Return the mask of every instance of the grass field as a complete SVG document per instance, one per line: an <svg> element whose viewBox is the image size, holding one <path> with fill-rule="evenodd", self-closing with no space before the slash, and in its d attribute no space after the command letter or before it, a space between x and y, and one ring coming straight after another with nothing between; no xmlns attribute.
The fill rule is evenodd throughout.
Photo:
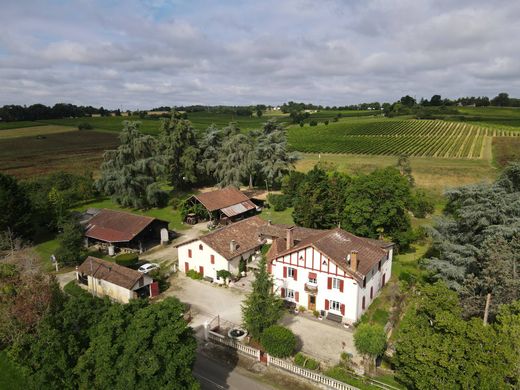
<svg viewBox="0 0 520 390"><path fill-rule="evenodd" d="M489 159L442 159L427 157L410 157L412 172L418 186L426 189L439 196L447 188L484 181L490 181L494 180L498 172ZM311 169L316 163L320 162L333 164L339 171L354 174L368 173L378 168L396 165L398 159L394 156L382 156L335 154L322 154L302 153L296 165L297 170L306 172Z"/></svg>
<svg viewBox="0 0 520 390"><path fill-rule="evenodd" d="M493 140L493 157L496 164L500 167L504 167L510 162L516 161L520 161L520 138L500 137L494 137Z"/></svg>
<svg viewBox="0 0 520 390"><path fill-rule="evenodd" d="M464 121L476 124L480 126L492 128L514 130L520 130L520 108L506 107L457 107L457 109L464 118L451 118L449 119L458 120L463 119Z"/></svg>
<svg viewBox="0 0 520 390"><path fill-rule="evenodd" d="M108 132L90 131L78 131L47 135L42 140L35 137L24 137L5 139L0 139L0 163L1 171L22 178L45 174L60 170L71 172L82 173L89 170L94 171L98 170L102 159L103 152L119 145L117 134Z"/></svg>
<svg viewBox="0 0 520 390"><path fill-rule="evenodd" d="M28 137L45 136L52 134L68 132L74 131L78 131L77 128L73 127L57 125L40 125L38 126L24 127L20 128L16 128L8 129L0 131L0 140L12 138Z"/></svg>
<svg viewBox="0 0 520 390"><path fill-rule="evenodd" d="M143 133L153 135L158 134L161 122L161 118L151 119L141 119L138 117L94 117L92 118L76 118L58 119L39 121L43 124L51 124L76 127L81 123L86 122L91 124L95 129L113 131L119 132L123 126L122 122L126 120L137 121L141 122L141 129ZM200 112L188 113L188 118L192 123L193 127L198 130L206 130L211 124L215 124L219 127L227 126L231 122L236 122L242 130L248 130L261 128L265 122L271 119L282 121L288 120L282 116L245 117L228 114L220 114Z"/></svg>
<svg viewBox="0 0 520 390"><path fill-rule="evenodd" d="M372 118L362 119L356 118L356 120L347 119L327 125L323 124L316 126L290 126L288 138L290 146L295 150L305 152L316 152L385 155L393 155L406 154L410 156L420 156L444 158L483 158L484 149L486 138L496 136L520 136L520 132L515 132L497 129L489 129L463 123L459 123L436 120L410 120L379 118Z"/></svg>
<svg viewBox="0 0 520 390"><path fill-rule="evenodd" d="M43 126L44 124L38 122L30 121L18 121L14 122L0 122L0 131L8 129L13 129L26 127Z"/></svg>

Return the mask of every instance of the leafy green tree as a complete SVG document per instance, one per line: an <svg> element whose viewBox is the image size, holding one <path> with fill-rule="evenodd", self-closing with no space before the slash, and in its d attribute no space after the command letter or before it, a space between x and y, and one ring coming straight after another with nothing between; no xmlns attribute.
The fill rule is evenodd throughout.
<svg viewBox="0 0 520 390"><path fill-rule="evenodd" d="M375 360L378 356L382 356L386 348L386 335L382 325L362 324L356 328L354 335L354 343L357 350L360 354L364 355L367 361L369 361L368 368L368 372L371 372L374 367L375 369Z"/></svg>
<svg viewBox="0 0 520 390"><path fill-rule="evenodd" d="M282 180L281 188L283 193L293 200L296 198L298 192L299 186L305 181L306 175L302 172L292 170Z"/></svg>
<svg viewBox="0 0 520 390"><path fill-rule="evenodd" d="M411 241L413 236L410 219L408 215L408 209L411 202L411 194L409 182L406 177L401 176L397 169L390 167L383 169L378 169L371 173L354 178L346 190L346 203L341 227L356 234L367 237L377 238L382 234L389 237L401 247L406 247Z"/></svg>
<svg viewBox="0 0 520 390"><path fill-rule="evenodd" d="M125 207L144 208L162 205L167 199L167 194L162 190L157 182L163 168L157 155L157 141L154 137L142 134L139 130L139 122L124 121L124 127L120 135L121 144L117 149L105 152L104 161L101 166L101 176L96 185L100 191L113 197L116 202Z"/></svg>
<svg viewBox="0 0 520 390"><path fill-rule="evenodd" d="M190 121L177 119L173 113L171 119L162 121L159 137L159 143L161 156L170 182L174 188L181 189L187 188L198 181L197 170L197 164L200 154L195 133Z"/></svg>
<svg viewBox="0 0 520 390"><path fill-rule="evenodd" d="M85 259L87 254L84 248L84 235L83 227L76 220L71 218L63 224L62 233L58 236L59 246L55 254L58 262L65 265L78 265Z"/></svg>
<svg viewBox="0 0 520 390"><path fill-rule="evenodd" d="M259 268L256 273L256 277L252 284L252 290L246 298L242 307L242 315L245 326L254 338L259 340L265 329L277 323L283 313L283 301L274 293L272 276L267 272L266 261L263 257L259 263Z"/></svg>
<svg viewBox="0 0 520 390"><path fill-rule="evenodd" d="M481 319L464 321L461 316L461 311L456 293L449 290L442 282L421 287L412 298L412 302L399 327L395 347L394 363L397 371L397 378L409 388L421 389L474 388L507 388L512 374L516 368L511 365L514 360L510 346L513 341L505 332L500 334L494 326L484 326Z"/></svg>
<svg viewBox="0 0 520 390"><path fill-rule="evenodd" d="M10 235L17 237L30 238L33 232L32 215L32 210L29 198L24 190L18 183L14 177L0 173L0 207L2 211L0 214L0 233L6 232Z"/></svg>
<svg viewBox="0 0 520 390"><path fill-rule="evenodd" d="M312 228L330 228L334 225L332 205L329 201L330 193L329 180L326 172L320 167L317 164L312 170L308 172L305 179L298 188L298 193L294 202L293 218L296 224L300 226Z"/></svg>
<svg viewBox="0 0 520 390"><path fill-rule="evenodd" d="M80 387L104 389L141 388L199 389L199 385L193 375L193 369L197 344L192 330L183 318L184 306L175 298L167 298L162 302L136 309L136 306L112 308L94 330L90 347L80 361L76 370L80 376Z"/></svg>
<svg viewBox="0 0 520 390"><path fill-rule="evenodd" d="M510 99L508 93L502 92L492 99L491 100L491 105L495 106L499 106L506 107L510 105Z"/></svg>

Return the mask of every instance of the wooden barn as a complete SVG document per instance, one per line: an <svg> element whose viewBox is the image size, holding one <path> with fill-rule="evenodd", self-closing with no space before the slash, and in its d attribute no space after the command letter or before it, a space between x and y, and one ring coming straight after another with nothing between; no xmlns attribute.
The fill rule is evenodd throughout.
<svg viewBox="0 0 520 390"><path fill-rule="evenodd" d="M168 222L151 217L106 209L102 209L85 223L85 232L86 246L97 245L106 250L111 256L117 250L142 252L151 247L168 241Z"/></svg>
<svg viewBox="0 0 520 390"><path fill-rule="evenodd" d="M214 221L219 224L224 224L242 219L253 215L258 211L256 206L249 198L249 197L234 187L227 187L225 188L203 193L192 196L188 201L192 206L201 205L205 212L197 214L198 219Z"/></svg>

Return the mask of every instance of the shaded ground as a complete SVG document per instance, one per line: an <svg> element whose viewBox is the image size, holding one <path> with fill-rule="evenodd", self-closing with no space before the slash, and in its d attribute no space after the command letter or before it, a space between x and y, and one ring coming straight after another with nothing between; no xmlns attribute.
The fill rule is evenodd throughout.
<svg viewBox="0 0 520 390"><path fill-rule="evenodd" d="M353 355L353 361L359 365L362 358L358 355L354 345L353 332L334 322L324 319L320 321L314 318L311 314L306 313L297 315L291 314L286 314L282 320L282 324L292 330L298 337L301 349L304 353L312 356L329 366L333 366L339 362L341 353L346 352Z"/></svg>

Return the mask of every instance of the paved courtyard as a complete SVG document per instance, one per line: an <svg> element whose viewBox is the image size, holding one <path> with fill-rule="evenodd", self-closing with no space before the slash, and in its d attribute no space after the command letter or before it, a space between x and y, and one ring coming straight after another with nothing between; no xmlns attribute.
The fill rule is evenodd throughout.
<svg viewBox="0 0 520 390"><path fill-rule="evenodd" d="M203 322L212 320L215 316L220 315L221 319L237 324L241 324L241 305L246 294L242 289L221 287L202 281L190 279L181 273L171 279L171 287L165 292L163 296L175 296L183 302L191 304L193 319L191 325L198 332L202 332ZM326 320L320 321L303 314L295 315L287 313L282 320L282 324L292 330L298 338L302 351L330 365L336 364L339 360L341 352L347 352L354 355L354 361L361 361L355 350L352 332L335 323L330 323Z"/></svg>

